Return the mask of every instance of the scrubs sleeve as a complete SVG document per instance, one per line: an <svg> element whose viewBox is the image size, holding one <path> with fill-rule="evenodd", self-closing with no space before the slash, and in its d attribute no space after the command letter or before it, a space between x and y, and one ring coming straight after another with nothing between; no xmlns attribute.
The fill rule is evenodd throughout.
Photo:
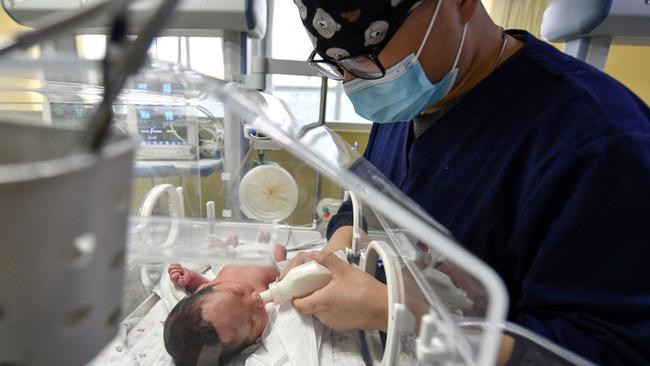
<svg viewBox="0 0 650 366"><path fill-rule="evenodd" d="M353 214L351 199L347 199L349 200L344 201L336 215L334 215L328 224L327 228L326 237L328 241L334 233L341 227L346 226L353 226ZM367 233L367 220L364 218L362 218L362 229Z"/></svg>
<svg viewBox="0 0 650 366"><path fill-rule="evenodd" d="M341 227L346 226L352 226L353 222L352 204L350 199L343 202L336 215L333 216L328 224L327 228L326 237L328 241L334 233Z"/></svg>
<svg viewBox="0 0 650 366"><path fill-rule="evenodd" d="M521 300L511 304L510 315L516 322L596 362L609 365L630 364L650 364L650 135L617 134L599 138L560 156L554 164L539 164L554 168L540 169L537 176L530 179L517 220L516 230L506 255L519 259L515 278L510 280L520 283L515 288L522 293L512 295Z"/></svg>
<svg viewBox="0 0 650 366"><path fill-rule="evenodd" d="M329 240L336 230L341 227L346 226L352 226L353 220L352 204L349 199L343 202L336 215L334 215L328 224L327 228L326 237ZM379 125L377 124L373 124L369 136L367 145L363 157L372 163L371 157ZM367 232L367 222L364 217L362 221L363 230Z"/></svg>

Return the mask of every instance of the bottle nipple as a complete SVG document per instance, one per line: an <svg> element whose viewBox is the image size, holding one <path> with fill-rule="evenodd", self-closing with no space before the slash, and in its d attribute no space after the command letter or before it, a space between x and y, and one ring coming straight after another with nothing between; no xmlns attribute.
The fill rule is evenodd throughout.
<svg viewBox="0 0 650 366"><path fill-rule="evenodd" d="M264 303L274 300L274 296L273 296L271 288L276 283L272 283L269 285L269 289L266 290L260 293L259 294L262 299Z"/></svg>

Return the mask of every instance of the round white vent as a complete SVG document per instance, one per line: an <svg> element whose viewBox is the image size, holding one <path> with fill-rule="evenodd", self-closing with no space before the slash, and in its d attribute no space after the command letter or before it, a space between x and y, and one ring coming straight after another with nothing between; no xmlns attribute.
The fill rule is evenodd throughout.
<svg viewBox="0 0 650 366"><path fill-rule="evenodd" d="M280 221L286 219L294 210L297 205L299 193L297 184L292 176L288 171L281 167L276 165L260 165L250 170L244 177L241 182L239 189L239 195L242 212L249 218L260 221Z"/></svg>

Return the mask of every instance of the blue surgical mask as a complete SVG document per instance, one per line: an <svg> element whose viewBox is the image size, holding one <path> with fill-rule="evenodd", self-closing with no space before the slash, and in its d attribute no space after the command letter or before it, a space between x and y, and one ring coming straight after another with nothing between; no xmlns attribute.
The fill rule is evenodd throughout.
<svg viewBox="0 0 650 366"><path fill-rule="evenodd" d="M465 24L459 48L452 68L439 82L431 83L418 59L426 42L439 11L442 1L438 1L436 9L423 40L416 54L412 53L399 63L386 70L385 76L380 79L372 80L356 79L343 84L344 90L352 103L357 114L371 121L382 123L409 121L447 96L453 87L458 75L458 65L467 29L467 24Z"/></svg>

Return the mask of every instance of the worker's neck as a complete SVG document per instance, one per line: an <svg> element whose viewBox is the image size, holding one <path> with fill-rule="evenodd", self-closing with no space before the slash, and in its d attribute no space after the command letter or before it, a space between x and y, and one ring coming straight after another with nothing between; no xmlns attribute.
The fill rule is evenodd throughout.
<svg viewBox="0 0 650 366"><path fill-rule="evenodd" d="M497 61L501 64L522 46L522 42L510 37L501 55L504 40L502 30L494 24L482 7L470 22L466 39L459 66L459 74L455 85L451 92L442 100L434 106L426 110L421 114L430 114L439 111L456 99L467 93L490 74L495 68Z"/></svg>

